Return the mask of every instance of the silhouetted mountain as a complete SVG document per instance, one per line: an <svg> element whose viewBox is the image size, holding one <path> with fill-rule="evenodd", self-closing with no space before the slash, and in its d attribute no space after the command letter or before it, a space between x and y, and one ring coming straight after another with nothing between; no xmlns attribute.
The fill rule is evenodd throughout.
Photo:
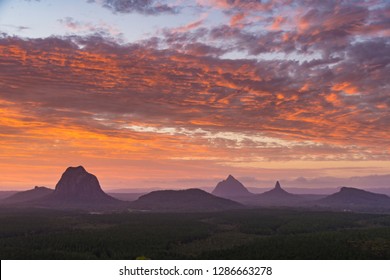
<svg viewBox="0 0 390 280"><path fill-rule="evenodd" d="M221 197L225 198L234 199L246 197L253 196L253 194L249 192L247 188L240 182L231 175L229 175L226 180L220 181L212 192L212 194Z"/></svg>
<svg viewBox="0 0 390 280"><path fill-rule="evenodd" d="M133 209L143 210L158 211L183 212L223 211L223 210L243 208L242 205L234 201L218 197L199 189L188 189L186 190L174 190L154 191L148 194L142 196L137 200L132 203L130 207Z"/></svg>
<svg viewBox="0 0 390 280"><path fill-rule="evenodd" d="M347 187L342 187L340 191L334 194L328 196L318 201L318 205L332 207L337 209L341 208L345 210L364 210L372 208L378 209L381 208L386 209L390 209L390 197L386 195L374 193L360 189Z"/></svg>
<svg viewBox="0 0 390 280"><path fill-rule="evenodd" d="M47 196L53 193L53 189L48 188L44 187L40 187L36 186L35 188L30 190L18 192L3 200L4 203L16 203L27 202L39 199Z"/></svg>
<svg viewBox="0 0 390 280"><path fill-rule="evenodd" d="M6 199L6 198L11 196L16 193L18 193L18 191L0 191L0 201Z"/></svg>
<svg viewBox="0 0 390 280"><path fill-rule="evenodd" d="M261 194L257 195L250 201L248 201L248 204L253 204L263 206L299 206L299 203L305 200L304 198L298 195L292 194L288 192L281 188L279 181L277 181L274 188Z"/></svg>
<svg viewBox="0 0 390 280"><path fill-rule="evenodd" d="M293 197L296 196L290 193L289 193L283 189L282 189L280 184L278 180L275 185L274 189L271 190L263 193L264 194L261 194L262 197L273 198L289 197Z"/></svg>
<svg viewBox="0 0 390 280"><path fill-rule="evenodd" d="M124 203L106 194L101 188L96 176L87 172L81 165L77 167L69 167L62 175L58 183L57 184L53 193L41 201L47 206L59 208L78 208L93 209L101 207L102 208L122 204Z"/></svg>

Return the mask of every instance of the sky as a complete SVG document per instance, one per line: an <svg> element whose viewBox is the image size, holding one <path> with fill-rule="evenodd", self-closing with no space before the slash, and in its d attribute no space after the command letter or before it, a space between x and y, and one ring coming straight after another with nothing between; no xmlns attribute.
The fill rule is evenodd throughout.
<svg viewBox="0 0 390 280"><path fill-rule="evenodd" d="M0 2L0 190L25 189L38 185L53 187L67 167L81 165L97 176L103 189L152 187L177 188L212 186L230 174L252 184L266 180L333 177L342 178L390 174L390 1L304 0L72 0L14 0Z"/></svg>

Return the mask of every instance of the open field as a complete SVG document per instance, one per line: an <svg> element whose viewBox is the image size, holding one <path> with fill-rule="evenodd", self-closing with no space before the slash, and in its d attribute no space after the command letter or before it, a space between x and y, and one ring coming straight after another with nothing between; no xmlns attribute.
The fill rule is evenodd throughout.
<svg viewBox="0 0 390 280"><path fill-rule="evenodd" d="M210 213L124 213L94 214L36 209L26 210L0 209L0 259L134 259L138 258L165 259L390 259L390 215L326 212L286 209L249 209Z"/></svg>

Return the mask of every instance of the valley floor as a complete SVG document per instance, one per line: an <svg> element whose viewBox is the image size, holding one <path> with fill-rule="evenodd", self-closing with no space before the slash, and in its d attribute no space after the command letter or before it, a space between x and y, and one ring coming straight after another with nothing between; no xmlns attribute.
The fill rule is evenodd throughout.
<svg viewBox="0 0 390 280"><path fill-rule="evenodd" d="M89 213L57 211L41 209L4 209L0 210L0 259L135 259L139 258L162 259L390 259L390 215L353 213L308 211L300 209L249 209L209 213L141 213L137 212L109 213Z"/></svg>

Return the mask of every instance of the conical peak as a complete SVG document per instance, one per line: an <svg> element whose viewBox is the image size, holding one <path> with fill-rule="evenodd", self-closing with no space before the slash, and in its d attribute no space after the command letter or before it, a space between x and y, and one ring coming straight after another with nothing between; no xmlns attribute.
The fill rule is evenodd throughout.
<svg viewBox="0 0 390 280"><path fill-rule="evenodd" d="M212 194L219 196L225 197L240 196L244 196L250 194L243 184L236 179L231 175L230 175L224 180L219 182L213 191Z"/></svg>
<svg viewBox="0 0 390 280"><path fill-rule="evenodd" d="M296 195L291 194L282 188L279 182L280 181L277 181L274 188L262 194L263 197L267 197L271 199L278 199L292 197Z"/></svg>
<svg viewBox="0 0 390 280"><path fill-rule="evenodd" d="M233 180L237 180L231 175L229 175L226 180L226 181Z"/></svg>

